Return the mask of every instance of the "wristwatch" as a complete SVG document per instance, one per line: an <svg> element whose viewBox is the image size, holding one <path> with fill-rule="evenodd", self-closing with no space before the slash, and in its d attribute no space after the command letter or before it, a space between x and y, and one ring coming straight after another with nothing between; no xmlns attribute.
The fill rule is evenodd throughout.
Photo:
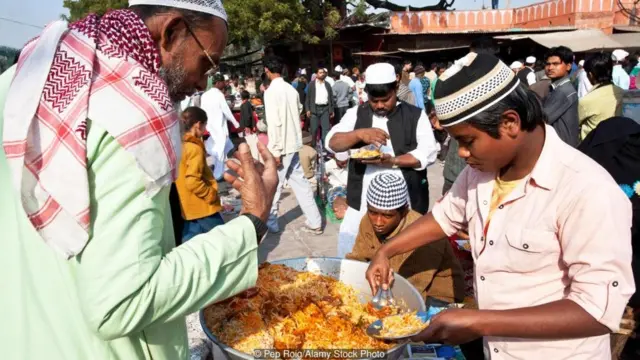
<svg viewBox="0 0 640 360"><path fill-rule="evenodd" d="M395 156L392 160L392 169L397 169L400 167L397 164L397 159Z"/></svg>
<svg viewBox="0 0 640 360"><path fill-rule="evenodd" d="M268 230L266 223L256 216L252 214L246 213L248 214L242 214L245 216L251 221L254 226L256 233L256 234L259 244L266 234Z"/></svg>

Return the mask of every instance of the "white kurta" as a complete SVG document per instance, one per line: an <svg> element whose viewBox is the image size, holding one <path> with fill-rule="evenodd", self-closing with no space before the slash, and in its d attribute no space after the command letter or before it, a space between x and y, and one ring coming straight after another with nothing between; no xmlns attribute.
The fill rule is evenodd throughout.
<svg viewBox="0 0 640 360"><path fill-rule="evenodd" d="M201 98L201 107L207 114L208 119L207 126L207 130L211 136L205 141L205 148L207 152L213 159L213 171L215 179L221 179L225 169L226 154L234 147L229 138L229 133L227 125L227 121L232 123L237 129L240 125L235 119L226 101L224 94L218 89L214 87L204 93Z"/></svg>
<svg viewBox="0 0 640 360"><path fill-rule="evenodd" d="M361 220L367 210L366 196L369 185L372 179L377 175L384 172L394 173L399 176L403 177L402 173L400 169L391 169L368 164L363 177L363 182L360 209L356 209L349 207L341 224L338 245L338 257L344 257L351 251L355 241ZM423 110L416 129L417 148L408 153L412 155L420 162L420 166L415 170L423 170L428 166L435 162L437 155L437 147L432 128L426 115ZM325 141L325 146L329 151L334 152L329 145L331 138L337 133L349 132L354 130L357 118L357 106L348 110L340 122L334 126L328 134ZM389 118L374 115L372 121L372 128L379 128L389 134L387 123ZM381 152L395 156L391 140L388 140L386 145L381 148Z"/></svg>

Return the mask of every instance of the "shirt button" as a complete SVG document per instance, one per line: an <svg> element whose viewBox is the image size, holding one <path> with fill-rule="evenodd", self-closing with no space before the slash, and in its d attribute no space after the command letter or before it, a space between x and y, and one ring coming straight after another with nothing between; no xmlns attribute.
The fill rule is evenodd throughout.
<svg viewBox="0 0 640 360"><path fill-rule="evenodd" d="M482 236L480 240L482 243L484 241L484 237Z"/></svg>
<svg viewBox="0 0 640 360"><path fill-rule="evenodd" d="M493 246L492 245L495 243L493 241L489 241L489 245Z"/></svg>
<svg viewBox="0 0 640 360"><path fill-rule="evenodd" d="M495 353L498 353L500 351L496 348L493 349Z"/></svg>
<svg viewBox="0 0 640 360"><path fill-rule="evenodd" d="M523 244L523 248L526 249L530 248L529 247L528 244Z"/></svg>
<svg viewBox="0 0 640 360"><path fill-rule="evenodd" d="M611 284L615 287L617 287L618 286L618 282L616 281L615 281Z"/></svg>
<svg viewBox="0 0 640 360"><path fill-rule="evenodd" d="M504 207L504 205L500 205L499 208L499 209L503 209Z"/></svg>
<svg viewBox="0 0 640 360"><path fill-rule="evenodd" d="M483 204L486 205L489 203L485 200L484 202L483 200Z"/></svg>
<svg viewBox="0 0 640 360"><path fill-rule="evenodd" d="M480 277L481 281L485 281L485 277L483 276Z"/></svg>

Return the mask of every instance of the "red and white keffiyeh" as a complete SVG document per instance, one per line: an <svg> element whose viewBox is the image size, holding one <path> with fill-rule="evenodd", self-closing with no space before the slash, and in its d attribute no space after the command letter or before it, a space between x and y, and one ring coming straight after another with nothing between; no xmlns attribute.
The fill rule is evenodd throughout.
<svg viewBox="0 0 640 360"><path fill-rule="evenodd" d="M69 26L61 21L50 24L39 37L27 44L22 52L7 99L4 114L3 146L7 156L14 184L21 196L22 204L31 222L47 244L68 258L80 254L89 239L90 213L86 139L87 119L105 129L132 156L146 177L147 195L152 196L173 181L181 142L178 117L169 98L167 86L159 76L160 58L149 32L142 20L130 10L111 11L100 18L93 15Z"/></svg>

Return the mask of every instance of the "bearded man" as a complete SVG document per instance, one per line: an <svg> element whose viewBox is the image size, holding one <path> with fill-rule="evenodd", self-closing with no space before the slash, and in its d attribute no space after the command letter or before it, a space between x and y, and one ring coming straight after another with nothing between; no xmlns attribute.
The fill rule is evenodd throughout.
<svg viewBox="0 0 640 360"><path fill-rule="evenodd" d="M185 315L254 286L257 278L257 245L266 230L266 220L278 180L273 157L261 146L265 167L258 172L246 145L239 147L239 161L227 163L242 179L226 174L224 178L243 194L243 215L176 248L169 208L169 186L175 177L180 145L179 121L173 104L206 87L207 74L215 70L227 41L226 13L219 0L131 0L129 9L109 12L101 17L93 15L69 25L59 20L47 26L40 36L25 45L17 65L0 76L0 129L3 145L0 149L0 220L2 227L1 265L10 275L1 280L0 317L2 359L100 360L113 359L188 359Z"/></svg>

